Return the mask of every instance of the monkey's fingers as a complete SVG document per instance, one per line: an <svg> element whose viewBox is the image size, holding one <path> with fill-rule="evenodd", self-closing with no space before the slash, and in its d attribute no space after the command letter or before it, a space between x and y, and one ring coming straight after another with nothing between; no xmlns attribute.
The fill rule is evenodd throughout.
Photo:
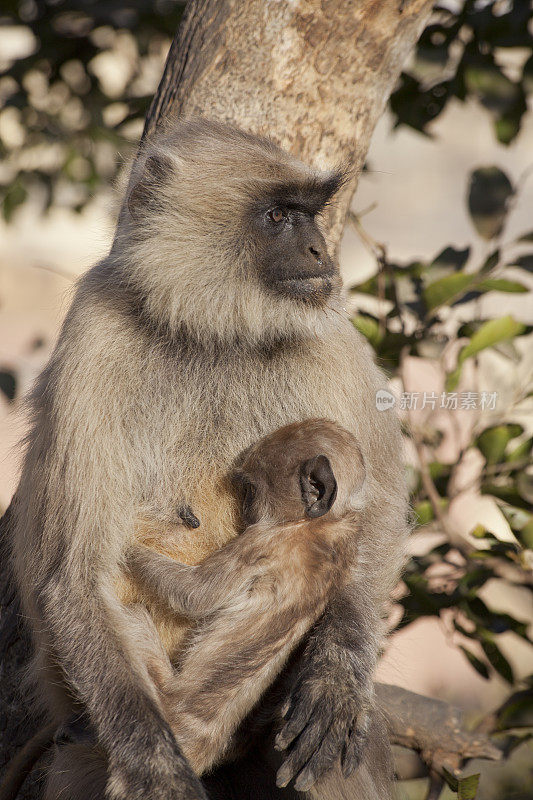
<svg viewBox="0 0 533 800"><path fill-rule="evenodd" d="M193 512L190 506L182 506L178 512L179 516L185 525L191 528L195 529L200 527L200 522Z"/></svg>
<svg viewBox="0 0 533 800"><path fill-rule="evenodd" d="M295 780L294 787L297 791L308 791L316 782L321 777L330 770L338 759L339 751L345 732L342 727L333 722L330 727L326 732L319 746Z"/></svg>
<svg viewBox="0 0 533 800"><path fill-rule="evenodd" d="M276 783L279 788L284 788L294 777L298 775L308 762L310 754L315 754L328 732L329 723L325 723L324 717L319 717L313 719L300 734L290 753L278 771L276 779Z"/></svg>
<svg viewBox="0 0 533 800"><path fill-rule="evenodd" d="M285 719L284 725L276 737L274 746L276 750L282 750L287 748L302 731L310 718L313 711L312 705L308 703L298 702L298 698L292 698L288 701L289 707L286 702L281 712Z"/></svg>
<svg viewBox="0 0 533 800"><path fill-rule="evenodd" d="M361 762L369 730L370 722L370 715L367 711L363 711L358 717L355 724L350 731L341 756L341 768L343 776L346 779L354 772Z"/></svg>

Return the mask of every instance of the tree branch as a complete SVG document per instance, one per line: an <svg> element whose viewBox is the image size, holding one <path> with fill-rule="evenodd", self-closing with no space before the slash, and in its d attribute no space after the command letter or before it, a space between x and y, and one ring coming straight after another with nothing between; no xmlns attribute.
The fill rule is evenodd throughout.
<svg viewBox="0 0 533 800"><path fill-rule="evenodd" d="M479 730L470 731L466 726L463 713L459 708L439 700L429 698L398 687L385 684L376 684L376 693L378 702L386 718L392 743L411 749L418 753L430 772L442 776L444 768L453 774L457 774L466 760L474 758L497 760L502 759L502 752L490 739L487 734Z"/></svg>

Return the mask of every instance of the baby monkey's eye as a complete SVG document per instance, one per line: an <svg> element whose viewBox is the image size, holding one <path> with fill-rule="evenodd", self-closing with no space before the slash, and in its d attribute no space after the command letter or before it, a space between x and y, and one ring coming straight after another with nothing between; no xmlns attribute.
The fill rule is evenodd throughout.
<svg viewBox="0 0 533 800"><path fill-rule="evenodd" d="M282 208L278 207L274 207L268 211L268 215L271 220L275 223L279 223L283 221L286 217L286 211Z"/></svg>

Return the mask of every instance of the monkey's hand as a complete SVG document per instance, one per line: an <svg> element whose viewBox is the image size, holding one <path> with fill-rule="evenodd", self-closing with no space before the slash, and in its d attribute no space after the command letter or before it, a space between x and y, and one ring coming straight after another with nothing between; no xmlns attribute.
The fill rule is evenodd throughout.
<svg viewBox="0 0 533 800"><path fill-rule="evenodd" d="M121 752L114 751L109 757L109 777L107 785L106 796L111 800L174 800L208 800L198 778L197 778L169 732L166 737L162 737L159 730L159 738L150 744L145 737L132 748L131 744ZM152 746L157 740L157 747Z"/></svg>
<svg viewBox="0 0 533 800"><path fill-rule="evenodd" d="M178 515L182 521L184 525L193 529L200 527L200 522L193 512L189 505L181 505L178 510Z"/></svg>
<svg viewBox="0 0 533 800"><path fill-rule="evenodd" d="M341 615L336 628L332 628L333 616L319 622L306 647L298 667L297 678L290 695L282 708L283 723L275 743L276 749L289 751L277 774L277 786L284 787L295 777L295 790L306 791L331 768L340 756L342 775L347 779L358 766L361 760L369 729L373 705L373 686L372 675L376 658L375 641L362 633L357 637L358 626L347 628L346 615Z"/></svg>

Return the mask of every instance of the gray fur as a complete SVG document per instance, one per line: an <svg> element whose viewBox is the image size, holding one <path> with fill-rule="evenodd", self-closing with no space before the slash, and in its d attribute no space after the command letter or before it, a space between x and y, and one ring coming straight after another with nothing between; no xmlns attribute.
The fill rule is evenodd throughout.
<svg viewBox="0 0 533 800"><path fill-rule="evenodd" d="M156 688L136 645L136 630L117 592L124 555L140 519L147 514L167 520L179 507L190 506L201 522L188 559L192 564L236 535L235 505L224 478L237 455L251 444L282 425L312 417L328 417L353 432L360 444L367 469L366 504L360 520L364 535L351 585L329 606L306 648L292 706L309 714L351 719L355 710L368 708L372 694L371 677L382 636L381 611L400 569L407 526L400 429L394 414L375 410L375 392L386 384L365 343L344 314L338 273L323 304L305 303L266 292L256 271L256 251L242 218L243 207L281 182L300 183L303 192L321 177L271 144L225 126L200 120L177 124L148 144L132 175L133 188L143 181L143 163L149 155L162 154L175 165L167 180L149 184L150 196L140 222L124 207L110 256L82 277L54 353L38 381L31 400L33 425L28 438L22 474L13 504L15 569L25 612L34 632L37 653L34 671L50 714L60 721L70 716L73 696L83 702L109 760L109 798L202 798L204 794L165 721ZM310 757L302 743L296 746L297 762Z"/></svg>

